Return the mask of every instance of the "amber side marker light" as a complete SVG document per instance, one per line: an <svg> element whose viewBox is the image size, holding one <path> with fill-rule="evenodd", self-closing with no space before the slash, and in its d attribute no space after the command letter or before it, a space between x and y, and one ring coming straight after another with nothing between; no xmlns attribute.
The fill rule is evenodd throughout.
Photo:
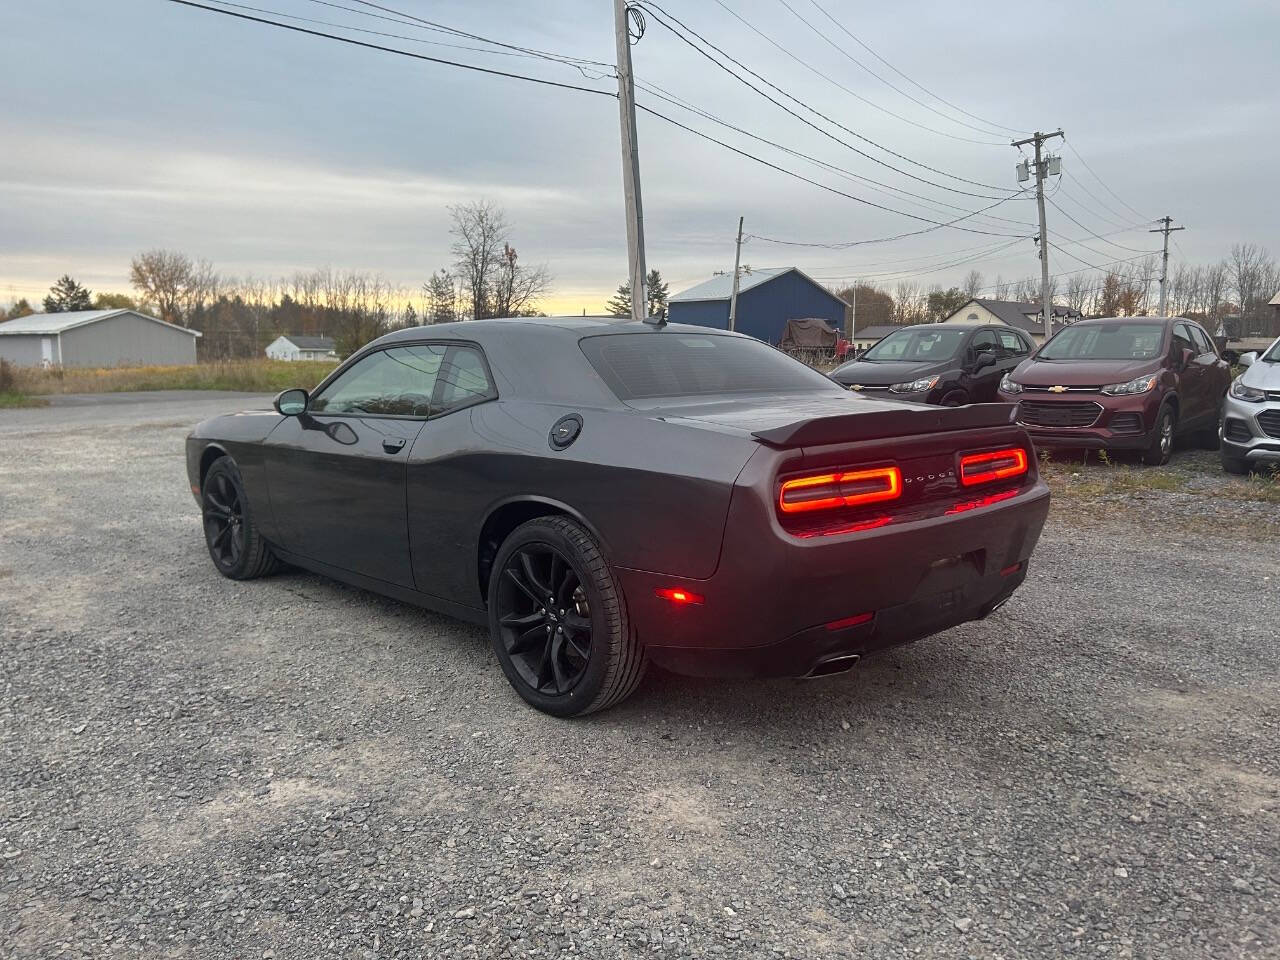
<svg viewBox="0 0 1280 960"><path fill-rule="evenodd" d="M902 477L899 468L895 466L798 477L782 482L779 500L780 511L789 514L870 504L900 498L902 491Z"/></svg>
<svg viewBox="0 0 1280 960"><path fill-rule="evenodd" d="M654 591L657 597L679 604L703 604L705 599L702 595L680 588L660 588Z"/></svg>
<svg viewBox="0 0 1280 960"><path fill-rule="evenodd" d="M961 456L959 474L962 485L970 486L1023 475L1028 471L1028 455L1024 449L1018 447L995 451L965 455Z"/></svg>

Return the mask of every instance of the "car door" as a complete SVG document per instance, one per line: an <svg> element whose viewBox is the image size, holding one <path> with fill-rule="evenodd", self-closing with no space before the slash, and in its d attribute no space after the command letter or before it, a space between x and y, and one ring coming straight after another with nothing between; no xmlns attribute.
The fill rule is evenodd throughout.
<svg viewBox="0 0 1280 960"><path fill-rule="evenodd" d="M1211 408L1210 396L1212 388L1210 368L1200 362L1201 347L1196 343L1189 323L1179 322L1174 325L1171 350L1171 362L1179 377L1179 398L1180 404L1179 427L1195 426L1205 419ZM1192 360L1183 364L1183 350L1191 350Z"/></svg>
<svg viewBox="0 0 1280 960"><path fill-rule="evenodd" d="M969 383L968 390L970 402L989 402L995 399L998 385L1003 373L1000 361L1000 345L996 331L990 328L984 328L977 331L972 337L967 353L966 361ZM980 369L976 368L977 357L984 353L990 353L996 362Z"/></svg>
<svg viewBox="0 0 1280 960"><path fill-rule="evenodd" d="M285 551L347 571L402 586L413 586L406 512L407 464L411 449L433 408L448 344L430 343L388 347L363 356L311 397L305 414L284 419L263 443L271 510Z"/></svg>
<svg viewBox="0 0 1280 960"><path fill-rule="evenodd" d="M1200 352L1196 361L1204 370L1203 377L1205 382L1206 398L1206 418L1216 421L1222 402L1231 380L1229 365L1221 357L1212 339L1203 328L1196 324L1190 322L1188 326Z"/></svg>
<svg viewBox="0 0 1280 960"><path fill-rule="evenodd" d="M1010 373L1030 354L1033 348L1028 338L1024 334L1012 328L995 331L1000 347L997 364L1001 378ZM991 399L998 399L993 395Z"/></svg>

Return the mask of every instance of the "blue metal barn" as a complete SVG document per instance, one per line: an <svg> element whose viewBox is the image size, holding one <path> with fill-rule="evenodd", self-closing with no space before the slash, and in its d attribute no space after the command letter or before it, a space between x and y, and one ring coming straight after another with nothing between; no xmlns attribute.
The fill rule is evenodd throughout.
<svg viewBox="0 0 1280 960"><path fill-rule="evenodd" d="M744 271L739 279L736 330L775 345L779 344L789 318L824 318L834 329L843 330L846 305L842 300L794 266ZM669 298L668 319L672 322L727 329L732 282L732 275L719 275Z"/></svg>

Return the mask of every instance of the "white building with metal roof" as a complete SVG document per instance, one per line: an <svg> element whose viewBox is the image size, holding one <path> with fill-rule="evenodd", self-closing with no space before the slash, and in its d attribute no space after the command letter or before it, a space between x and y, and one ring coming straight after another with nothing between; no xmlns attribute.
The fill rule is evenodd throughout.
<svg viewBox="0 0 1280 960"><path fill-rule="evenodd" d="M38 313L0 323L0 357L18 366L102 367L194 364L196 360L196 341L202 334L133 310L116 309L54 313Z"/></svg>

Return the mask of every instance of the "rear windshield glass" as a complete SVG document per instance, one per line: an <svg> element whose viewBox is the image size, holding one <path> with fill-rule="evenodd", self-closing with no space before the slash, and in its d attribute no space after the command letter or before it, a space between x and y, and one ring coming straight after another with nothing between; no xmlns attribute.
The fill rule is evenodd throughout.
<svg viewBox="0 0 1280 960"><path fill-rule="evenodd" d="M711 395L733 393L782 393L839 390L827 377L760 341L749 338L654 331L650 333L621 334L583 338L580 345L591 365L620 400Z"/></svg>
<svg viewBox="0 0 1280 960"><path fill-rule="evenodd" d="M1039 352L1036 359L1049 360L1147 360L1156 358L1160 353L1164 329L1162 325L1147 323L1091 323L1066 327L1051 339Z"/></svg>
<svg viewBox="0 0 1280 960"><path fill-rule="evenodd" d="M968 331L954 329L916 329L899 331L892 333L875 344L859 359L870 361L942 361L955 356Z"/></svg>

